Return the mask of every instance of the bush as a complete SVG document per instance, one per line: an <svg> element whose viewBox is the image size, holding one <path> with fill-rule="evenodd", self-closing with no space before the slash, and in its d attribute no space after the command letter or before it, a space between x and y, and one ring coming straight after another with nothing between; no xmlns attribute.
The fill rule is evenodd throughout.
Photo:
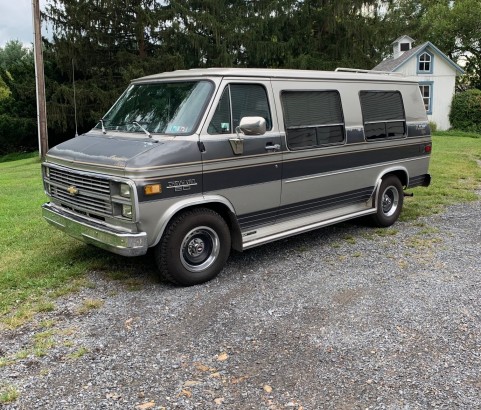
<svg viewBox="0 0 481 410"><path fill-rule="evenodd" d="M473 89L461 93L455 94L452 101L451 110L449 117L452 127L457 130L476 132L481 132L481 90Z"/></svg>
<svg viewBox="0 0 481 410"><path fill-rule="evenodd" d="M38 148L37 128L35 120L30 118L17 118L4 114L0 114L0 155L3 155L14 152L32 151Z"/></svg>

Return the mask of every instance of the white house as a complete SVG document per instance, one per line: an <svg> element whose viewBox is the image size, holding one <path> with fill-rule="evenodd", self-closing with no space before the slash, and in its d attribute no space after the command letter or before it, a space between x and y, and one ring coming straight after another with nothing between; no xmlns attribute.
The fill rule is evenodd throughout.
<svg viewBox="0 0 481 410"><path fill-rule="evenodd" d="M465 73L462 69L429 41L413 48L414 40L408 36L405 35L400 37L393 42L393 58L387 59L372 69L372 70L395 72L401 73L407 77L418 81L425 105L429 120L436 123L438 130L446 130L450 128L449 115L451 103L455 90L455 84L456 76Z"/></svg>

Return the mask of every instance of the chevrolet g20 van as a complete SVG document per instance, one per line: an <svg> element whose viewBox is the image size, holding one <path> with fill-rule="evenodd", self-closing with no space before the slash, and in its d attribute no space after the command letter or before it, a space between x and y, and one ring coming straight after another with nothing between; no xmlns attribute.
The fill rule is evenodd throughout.
<svg viewBox="0 0 481 410"><path fill-rule="evenodd" d="M145 254L151 247L161 274L178 285L193 285L210 280L221 271L232 249L241 251L269 242L353 218L369 216L377 226L387 227L397 220L402 208L405 188L430 185L428 167L431 150L430 131L418 83L380 73L330 72L260 69L194 69L154 75L134 80L100 122L91 131L51 148L42 167L45 191L51 201L42 206L44 218L55 227L80 240L121 255L132 256Z"/></svg>

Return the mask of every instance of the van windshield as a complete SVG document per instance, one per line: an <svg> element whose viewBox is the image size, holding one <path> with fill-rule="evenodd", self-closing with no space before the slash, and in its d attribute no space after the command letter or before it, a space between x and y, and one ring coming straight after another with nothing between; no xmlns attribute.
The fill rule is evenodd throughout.
<svg viewBox="0 0 481 410"><path fill-rule="evenodd" d="M214 88L212 83L208 81L187 81L181 82L140 84L133 84L127 89L95 128L102 129L107 133L110 131L143 132L177 135L181 134L188 135L194 132Z"/></svg>

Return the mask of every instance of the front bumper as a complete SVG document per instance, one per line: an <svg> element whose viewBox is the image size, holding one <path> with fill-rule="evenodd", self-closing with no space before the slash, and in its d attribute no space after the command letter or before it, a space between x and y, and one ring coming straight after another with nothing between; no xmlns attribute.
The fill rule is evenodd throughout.
<svg viewBox="0 0 481 410"><path fill-rule="evenodd" d="M51 203L46 203L42 205L42 213L47 222L71 236L84 242L123 256L136 256L145 254L147 251L147 236L145 232L137 233L131 233L104 226L89 219L71 213L61 209Z"/></svg>

